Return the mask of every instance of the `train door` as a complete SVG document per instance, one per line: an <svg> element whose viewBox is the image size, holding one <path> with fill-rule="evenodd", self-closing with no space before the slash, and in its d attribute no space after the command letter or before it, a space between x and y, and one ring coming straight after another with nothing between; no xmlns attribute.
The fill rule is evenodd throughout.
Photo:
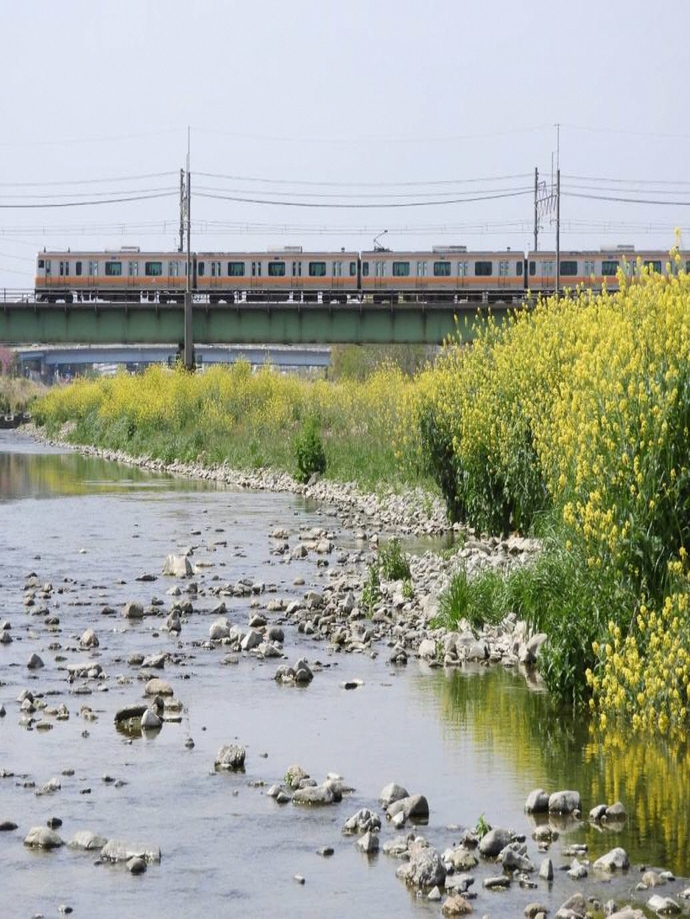
<svg viewBox="0 0 690 919"><path fill-rule="evenodd" d="M386 270L385 272L386 264L384 260L376 260L374 263L374 289L381 291L386 285Z"/></svg>
<svg viewBox="0 0 690 919"><path fill-rule="evenodd" d="M263 288L262 271L262 264L261 259L257 258L251 261L251 272L250 283L249 285L251 290L260 290Z"/></svg>
<svg viewBox="0 0 690 919"><path fill-rule="evenodd" d="M556 260L552 258L546 258L544 259L540 259L539 263L541 278L541 286L543 290L556 290Z"/></svg>
<svg viewBox="0 0 690 919"><path fill-rule="evenodd" d="M457 262L457 288L459 296L463 297L466 293L468 283L467 279L469 274L469 262L466 260L462 260Z"/></svg>
<svg viewBox="0 0 690 919"><path fill-rule="evenodd" d="M291 286L293 299L295 299L299 302L302 298L302 293L304 286L302 279L302 260L293 260L291 267Z"/></svg>
<svg viewBox="0 0 690 919"><path fill-rule="evenodd" d="M505 290L509 285L510 262L506 259L500 259L498 262L498 270L497 287L501 290Z"/></svg>
<svg viewBox="0 0 690 919"><path fill-rule="evenodd" d="M213 292L217 291L222 287L221 272L221 262L218 260L211 260L209 264L210 265L209 270L210 274L209 281L209 289Z"/></svg>
<svg viewBox="0 0 690 919"><path fill-rule="evenodd" d="M417 260L415 266L416 269L415 274L415 289L419 292L425 292L428 286L428 262L425 260Z"/></svg>
<svg viewBox="0 0 690 919"><path fill-rule="evenodd" d="M128 261L127 271L126 286L127 293L132 295L132 297L137 294L136 299L139 299L140 288L139 275L139 261L136 259L132 259Z"/></svg>
<svg viewBox="0 0 690 919"><path fill-rule="evenodd" d="M97 290L99 281L99 264L97 260L88 260L88 271L86 281L86 286L90 289L92 293Z"/></svg>
<svg viewBox="0 0 690 919"><path fill-rule="evenodd" d="M343 278L342 274L343 270L343 262L339 260L337 261L333 261L332 266L332 288L337 291L343 287Z"/></svg>

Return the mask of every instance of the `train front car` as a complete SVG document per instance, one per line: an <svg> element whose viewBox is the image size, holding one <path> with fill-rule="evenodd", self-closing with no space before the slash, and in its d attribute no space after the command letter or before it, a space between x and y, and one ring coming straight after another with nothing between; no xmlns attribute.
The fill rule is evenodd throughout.
<svg viewBox="0 0 690 919"><path fill-rule="evenodd" d="M523 297L525 286L523 253L510 251L470 252L463 246L438 247L428 250L397 252L378 250L363 252L361 256L361 285L364 298L374 303L413 302L446 302L450 303L516 301Z"/></svg>
<svg viewBox="0 0 690 919"><path fill-rule="evenodd" d="M186 284L186 259L182 254L166 252L143 252L137 247L124 247L118 250L57 252L44 250L37 258L36 299L41 302L138 302L145 301L165 303L182 301Z"/></svg>
<svg viewBox="0 0 690 919"><path fill-rule="evenodd" d="M357 252L341 250L333 252L304 252L301 247L289 247L275 250L227 253L199 253L196 257L195 291L208 297L210 303L233 302L344 302L358 294L359 257Z"/></svg>

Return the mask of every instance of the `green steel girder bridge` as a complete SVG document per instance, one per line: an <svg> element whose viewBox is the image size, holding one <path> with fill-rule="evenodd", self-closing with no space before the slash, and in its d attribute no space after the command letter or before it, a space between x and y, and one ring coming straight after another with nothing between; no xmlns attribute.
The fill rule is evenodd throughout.
<svg viewBox="0 0 690 919"><path fill-rule="evenodd" d="M463 340L471 340L476 334L477 325L485 322L490 310L498 322L516 305L509 303L479 304L406 303L379 305L352 302L345 304L270 302L215 304L196 302L189 304L162 304L139 302L46 303L25 300L0 302L0 342L10 345L26 344L184 344L186 354L196 345L239 344L391 344L440 344L456 331Z"/></svg>

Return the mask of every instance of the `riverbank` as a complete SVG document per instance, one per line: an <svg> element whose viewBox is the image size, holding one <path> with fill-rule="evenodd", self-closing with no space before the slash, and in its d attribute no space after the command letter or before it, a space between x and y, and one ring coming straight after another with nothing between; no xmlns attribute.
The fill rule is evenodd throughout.
<svg viewBox="0 0 690 919"><path fill-rule="evenodd" d="M46 439L39 428L28 426L27 433L41 441L71 447L86 456L96 457L157 473L216 483L228 487L297 495L315 503L353 535L359 547L356 553L347 555L347 562L353 564L354 577L341 584L334 604L336 612L342 608L344 596L350 595L345 611L345 620L352 614L353 602L360 603L369 567L375 564L377 548L391 540L449 537L456 549L441 553L431 550L410 554L412 591L405 591L401 581L381 581L379 601L371 611L374 621L389 628L377 638L390 640L397 617L402 617L407 625L402 643L396 640L392 658L422 657L436 664L461 665L465 660L503 662L505 666L534 665L544 635L531 635L525 623L510 615L499 625L485 627L479 636L466 623L451 633L437 623L439 596L460 568L469 575L488 568L504 573L531 560L539 553L539 541L518 536L478 539L471 530L449 524L442 499L420 488L368 493L351 483L337 483L315 475L304 485L287 473L263 469L244 471L233 470L226 464L207 466L201 463L164 462L160 460L91 446L70 444L64 439ZM342 626L340 614L332 620L327 637ZM530 681L538 679L536 672L529 672ZM328 553L334 548L327 540Z"/></svg>

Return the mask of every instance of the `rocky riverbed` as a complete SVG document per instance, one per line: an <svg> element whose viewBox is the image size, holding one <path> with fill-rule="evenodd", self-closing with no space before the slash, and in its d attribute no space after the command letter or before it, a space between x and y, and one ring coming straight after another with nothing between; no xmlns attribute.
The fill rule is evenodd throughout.
<svg viewBox="0 0 690 919"><path fill-rule="evenodd" d="M97 603L99 591L67 576L60 585L42 579L40 558L21 582L22 611L1 623L0 640L8 649L15 640L36 649L23 655L24 684L1 713L17 719L27 733L46 736L77 720L84 740L107 718L125 742L152 741L158 748L174 725L186 726L185 748L192 752L200 739L191 728L189 707L196 660L202 655L216 673L235 667L257 667L304 707L331 667L359 656L395 672L421 661L430 668L504 667L521 671L538 684L536 661L542 636L531 636L515 617L479 636L464 628L452 633L434 627L438 596L456 567L508 566L527 563L539 549L534 541L519 539L483 541L465 533L457 553L440 555L429 551L411 556L413 596L398 582L382 582L380 599L370 616L361 603L366 574L381 543L390 538L438 535L448 530L440 502L421 493L366 496L350 486L317 481L300 487L288 476L159 463L101 451L84 451L110 460L236 487L298 493L317 503L323 524L305 526L288 519L264 532L272 562L319 576L295 575L291 596L285 596L266 578L250 571L229 581L222 577L222 560L230 551L241 552L241 541L230 544L226 534L192 530L188 547L172 546L166 557L151 558L134 585L99 585L107 602ZM405 760L398 775L382 776L379 796L366 801L339 771L314 777L309 763L282 763L269 783L255 774L257 752L231 731L202 771L246 781L276 807L304 808L322 828L339 825L341 842L318 849L323 860L353 844L366 861L364 871L382 856L425 913L575 917L598 913L634 917L639 904L661 914L684 910L685 884L662 869L642 873L615 844L615 829L627 819L625 802L583 801L579 791L536 789L525 801L525 826L455 825L450 815L434 813L435 776L430 772L422 787L404 787ZM135 821L110 820L118 831L129 824L131 836L113 836L100 824L63 834L59 816L31 826L14 819L8 794L3 830L28 850L89 852L99 865L111 865L133 875L154 872L176 857L155 839L142 839ZM28 772L2 767L3 784L40 801L59 801L69 795L91 796L93 784L78 777L89 772L86 759L46 777L50 762ZM592 859L586 846L568 845L569 833L585 822L601 828L602 850ZM65 635L59 610L82 605L89 611L83 630ZM123 789L128 781L107 770L99 780L104 789ZM338 685L339 692L363 692L364 681L349 674ZM159 593L144 602L141 592L156 581ZM3 748L4 763L12 762L12 751ZM55 905L65 912L73 908L68 901ZM309 877L297 874L296 884L309 883ZM105 692L115 698L104 707Z"/></svg>

